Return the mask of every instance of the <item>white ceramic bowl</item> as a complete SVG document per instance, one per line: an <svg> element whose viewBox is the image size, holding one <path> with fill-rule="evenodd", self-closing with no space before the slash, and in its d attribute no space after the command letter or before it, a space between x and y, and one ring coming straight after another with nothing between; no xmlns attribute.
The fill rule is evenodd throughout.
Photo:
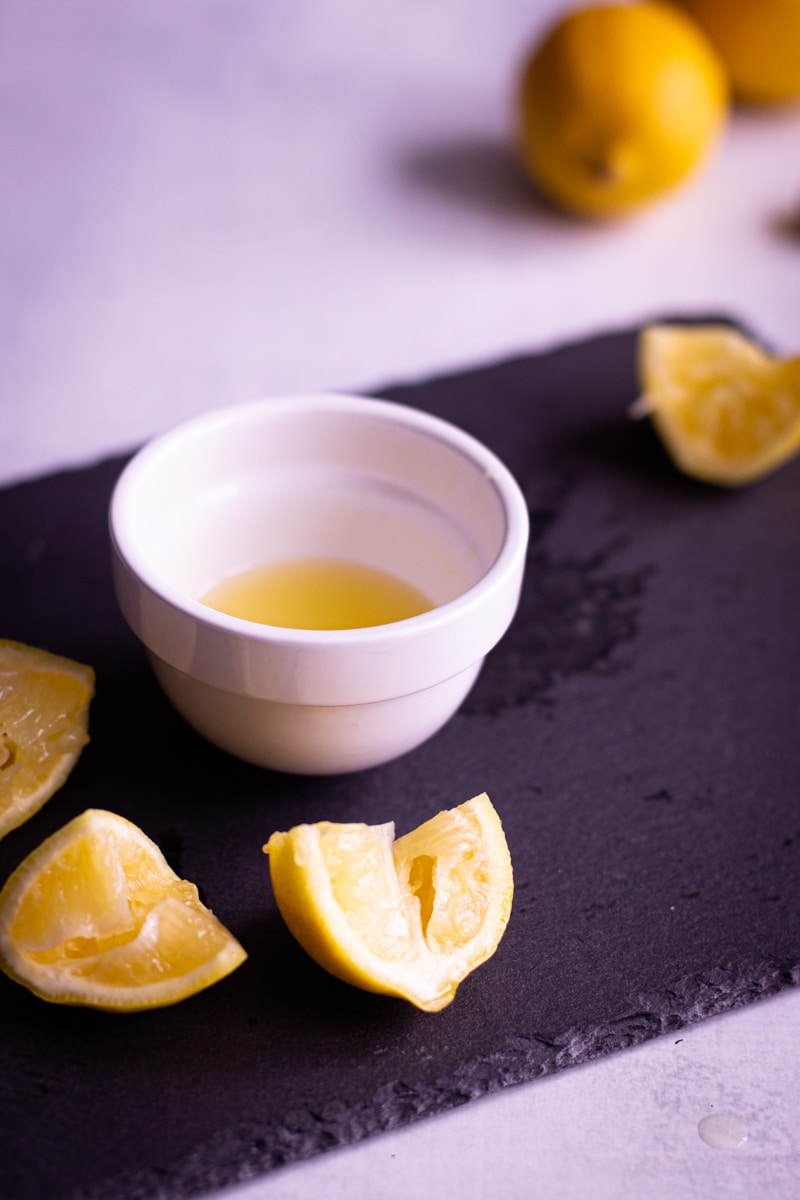
<svg viewBox="0 0 800 1200"><path fill-rule="evenodd" d="M147 650L157 678L179 713L211 742L244 759L269 768L304 774L345 773L391 760L425 741L451 717L471 688L485 656L505 633L517 608L528 539L528 514L521 491L507 468L484 445L451 424L405 405L355 396L320 394L268 399L218 410L182 425L148 443L124 469L111 499L110 518L115 589L123 615ZM331 631L282 628L237 618L212 609L198 599L223 578L263 562L295 557L345 558L392 572L423 591L437 606L423 614L386 625Z"/></svg>

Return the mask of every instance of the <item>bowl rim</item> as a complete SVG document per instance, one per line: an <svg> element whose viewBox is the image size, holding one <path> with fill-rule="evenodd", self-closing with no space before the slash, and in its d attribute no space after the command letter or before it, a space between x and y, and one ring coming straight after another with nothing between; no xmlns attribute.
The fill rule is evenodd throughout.
<svg viewBox="0 0 800 1200"><path fill-rule="evenodd" d="M449 619L453 610L480 604L484 591L497 586L507 573L516 569L521 545L526 547L529 534L529 512L516 479L498 456L476 437L445 419L397 401L339 392L315 392L262 398L210 411L176 425L146 442L124 467L112 491L109 509L109 526L114 550L138 582L176 610L204 624L250 639L302 646L353 642L381 642L411 635L421 626L434 627ZM215 610L177 587L152 570L142 555L131 548L129 524L125 510L129 495L137 489L153 463L178 444L238 424L254 415L311 412L321 409L358 414L371 414L415 429L444 442L483 468L486 480L493 486L502 506L505 528L499 551L481 578L459 595L419 615L388 624L340 630L312 630L262 624Z"/></svg>

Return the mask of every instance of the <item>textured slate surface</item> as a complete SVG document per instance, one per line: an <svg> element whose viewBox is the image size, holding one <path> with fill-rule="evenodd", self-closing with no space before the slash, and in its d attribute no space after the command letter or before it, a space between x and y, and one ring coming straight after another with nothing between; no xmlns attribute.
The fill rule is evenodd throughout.
<svg viewBox="0 0 800 1200"><path fill-rule="evenodd" d="M531 507L533 535L520 613L457 717L430 742L398 762L360 775L324 780L273 775L235 761L199 740L166 705L115 608L109 581L106 507L121 459L0 491L0 633L91 662L99 675L89 745L66 787L32 820L0 843L1 878L41 839L87 806L108 806L139 823L244 943L250 960L229 979L176 1008L125 1017L48 1006L0 978L0 1119L4 1188L15 1200L188 1197L645 1039L800 982L800 753L800 540L797 535L800 462L741 494L715 491L677 476L647 427L624 415L636 392L633 330L385 393L452 419L489 443L516 473ZM262 844L273 829L318 819L396 821L400 832L486 788L504 820L516 871L516 900L508 931L495 957L463 985L452 1007L435 1016L348 988L323 974L294 944L273 907Z"/></svg>

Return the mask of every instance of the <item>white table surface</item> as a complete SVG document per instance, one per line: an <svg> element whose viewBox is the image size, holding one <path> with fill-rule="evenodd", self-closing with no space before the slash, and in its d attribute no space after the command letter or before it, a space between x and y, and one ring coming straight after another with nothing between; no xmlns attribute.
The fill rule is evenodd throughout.
<svg viewBox="0 0 800 1200"><path fill-rule="evenodd" d="M578 223L541 205L521 181L509 155L513 82L521 56L561 4L552 0L55 0L4 0L0 13L0 484L118 453L196 412L258 396L313 389L362 390L447 372L637 324L665 313L728 312L783 352L800 352L800 240L785 229L800 213L800 110L734 114L715 152L691 184L632 220L606 226ZM627 1052L471 1103L464 1108L232 1189L231 1200L524 1197L784 1200L800 1194L800 992L792 991ZM738 1119L749 1138L736 1150L712 1149L697 1133L701 1118L722 1112Z"/></svg>

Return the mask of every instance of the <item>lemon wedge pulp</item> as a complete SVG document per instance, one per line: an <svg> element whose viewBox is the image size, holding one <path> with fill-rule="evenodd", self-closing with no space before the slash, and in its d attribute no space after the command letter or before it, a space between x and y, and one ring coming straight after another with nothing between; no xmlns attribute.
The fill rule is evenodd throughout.
<svg viewBox="0 0 800 1200"><path fill-rule="evenodd" d="M11 977L45 1000L117 1011L133 1011L175 1003L209 986L235 969L247 956L237 941L200 900L195 885L178 877L157 847L135 824L111 812L89 809L48 838L21 863L0 892L0 967Z"/></svg>
<svg viewBox="0 0 800 1200"><path fill-rule="evenodd" d="M507 925L513 897L513 876L510 855L500 819L488 796L484 793L451 810L442 811L413 831L394 840L394 825L340 824L329 822L302 825L272 835L266 847L274 896L289 929L307 952L329 973L365 990L404 998L424 1011L436 1012L451 1002L461 981L494 953Z"/></svg>
<svg viewBox="0 0 800 1200"><path fill-rule="evenodd" d="M0 640L0 837L21 824L41 808L68 777L88 740L89 705L94 694L95 678L93 668L41 649L10 640Z"/></svg>
<svg viewBox="0 0 800 1200"><path fill-rule="evenodd" d="M770 355L743 332L718 324L692 326L657 324L646 327L639 337L638 362L641 398L633 408L636 415L651 415L656 430L673 460L682 472L709 483L731 487L751 483L774 471L800 450L800 358L778 358Z"/></svg>

